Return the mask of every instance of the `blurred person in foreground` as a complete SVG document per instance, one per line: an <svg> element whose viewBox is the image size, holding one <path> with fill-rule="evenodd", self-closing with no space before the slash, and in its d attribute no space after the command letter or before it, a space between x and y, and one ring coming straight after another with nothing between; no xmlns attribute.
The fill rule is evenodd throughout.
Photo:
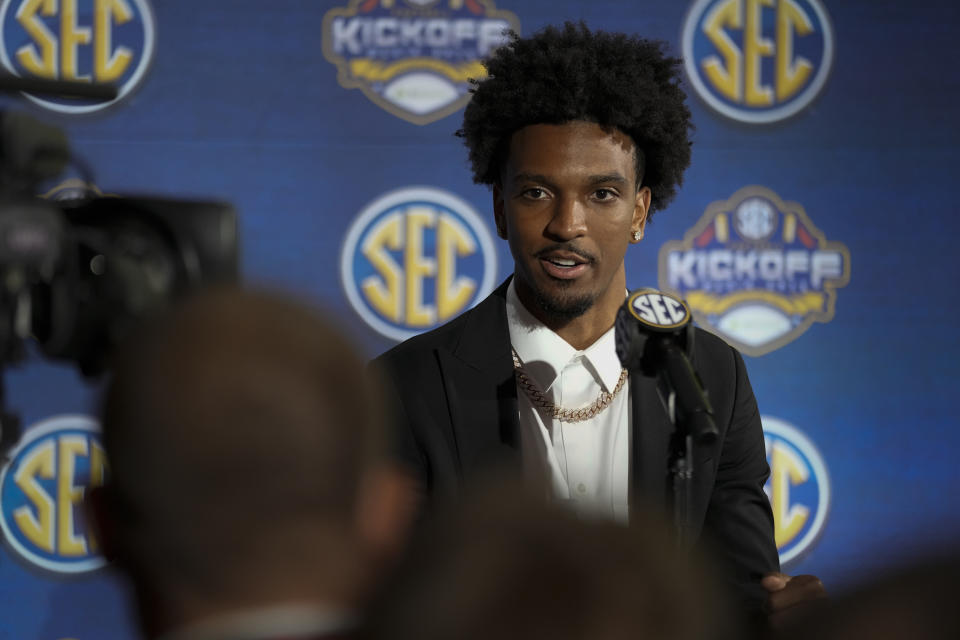
<svg viewBox="0 0 960 640"><path fill-rule="evenodd" d="M275 294L222 290L198 295L150 325L122 349L103 402L103 438L111 467L107 485L90 496L91 507L104 550L132 582L145 637L171 640L308 639L351 637L358 607L384 560L392 554L403 528L404 481L384 464L379 395L364 371L364 364L341 334L318 312Z"/></svg>
<svg viewBox="0 0 960 640"><path fill-rule="evenodd" d="M638 499L666 506L670 475L668 469L674 428L652 378L622 368L615 351L614 320L627 294L626 251L642 241L649 217L672 201L690 160L692 120L681 85L681 61L666 54L664 44L629 35L589 30L585 25L568 23L521 38L515 34L485 62L489 76L477 82L459 133L468 147L475 182L491 186L493 216L498 235L508 243L514 260L513 275L477 306L431 332L409 339L378 358L395 404L396 454L430 498L454 498L487 467L509 467L549 479L552 497L586 513L627 522ZM711 544L743 609L760 621L824 594L817 577L780 574L770 506L763 487L769 473L759 412L741 355L716 336L697 329L691 360L708 391L720 435L712 446L700 448L690 511L694 536Z"/></svg>
<svg viewBox="0 0 960 640"><path fill-rule="evenodd" d="M644 512L641 526L625 527L606 519L582 518L557 505L520 497L520 491L507 491L505 486L470 494L469 499L427 523L406 560L371 608L369 640L532 640L625 640L647 638L662 640L732 640L740 638L721 591L697 555L680 551L667 526L653 512Z"/></svg>

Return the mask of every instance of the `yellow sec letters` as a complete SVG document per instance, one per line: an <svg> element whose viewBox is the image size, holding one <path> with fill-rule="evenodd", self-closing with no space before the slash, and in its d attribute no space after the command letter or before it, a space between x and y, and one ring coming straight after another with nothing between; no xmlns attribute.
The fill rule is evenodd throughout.
<svg viewBox="0 0 960 640"><path fill-rule="evenodd" d="M402 315L401 301L402 293L402 269L391 257L390 250L400 250L402 246L402 218L399 213L395 213L378 222L363 244L362 253L374 267L377 274L369 276L362 281L361 287L370 304L380 313L395 322L400 322Z"/></svg>
<svg viewBox="0 0 960 640"><path fill-rule="evenodd" d="M695 89L706 102L728 117L747 122L770 122L790 116L811 101L823 86L832 60L832 32L826 12L819 0L695 0L686 18L683 34L683 50L686 68Z"/></svg>
<svg viewBox="0 0 960 640"><path fill-rule="evenodd" d="M147 0L0 0L0 59L7 70L17 75L75 82L109 83L117 86L118 96L115 100L102 100L26 95L36 103L56 111L75 113L94 111L123 98L142 80L153 54L154 30L152 10Z"/></svg>
<svg viewBox="0 0 960 640"><path fill-rule="evenodd" d="M703 61L702 65L709 79L716 89L732 100L739 101L742 95L742 55L740 50L726 32L726 28L742 29L740 0L727 0L715 5L704 20L703 31L723 58L723 62L715 55L711 55Z"/></svg>
<svg viewBox="0 0 960 640"><path fill-rule="evenodd" d="M770 466L770 477L765 490L770 500L774 521L775 540L780 556L781 564L786 565L809 550L817 541L825 526L830 500L830 482L822 456L807 435L794 426L780 419L764 415L762 419L768 462Z"/></svg>
<svg viewBox="0 0 960 640"><path fill-rule="evenodd" d="M0 474L0 524L10 546L31 563L48 570L63 573L77 573L102 566L103 558L97 555L98 547L82 517L82 500L87 488L103 485L106 474L106 460L95 421L83 416L60 416L40 423L27 430L25 438L11 455L10 460Z"/></svg>
<svg viewBox="0 0 960 640"><path fill-rule="evenodd" d="M424 278L436 276L436 261L424 255L424 235L427 228L435 228L437 213L428 207L416 206L408 209L406 213L407 226L405 260L406 284L406 322L413 327L428 327L435 322L436 313L434 308L423 304L423 290Z"/></svg>
<svg viewBox="0 0 960 640"><path fill-rule="evenodd" d="M465 202L447 192L426 187L414 187L389 193L370 204L356 219L347 235L341 255L341 275L345 290L352 305L368 324L383 335L400 340L430 328L457 315L476 302L479 293L490 291L495 273L495 259L492 240L486 226Z"/></svg>
<svg viewBox="0 0 960 640"><path fill-rule="evenodd" d="M58 536L58 553L64 556L80 556L86 554L86 540L76 535L74 524L74 512L83 495L83 488L76 486L74 478L77 457L88 457L87 437L72 435L64 435L58 439L58 449L57 502L58 508L57 528Z"/></svg>
<svg viewBox="0 0 960 640"><path fill-rule="evenodd" d="M468 230L455 217L443 216L438 220L437 233L437 261L438 267L436 296L437 300L437 316L440 321L448 319L464 309L477 288L477 281L457 274L456 266L458 258L473 255L477 250L477 244Z"/></svg>
<svg viewBox="0 0 960 640"><path fill-rule="evenodd" d="M25 45L17 50L17 57L24 66L35 75L47 78L55 78L57 74L57 61L58 43L55 35L49 31L45 25L36 15L40 12L47 16L55 16L57 9L57 0L25 0L20 6L16 14L17 19L32 38L35 45ZM35 44L39 46L42 53L38 53Z"/></svg>
<svg viewBox="0 0 960 640"><path fill-rule="evenodd" d="M761 80L761 58L776 56L776 74L774 78L777 98L781 101L788 99L802 87L813 68L811 62L803 58L794 59L794 39L809 34L812 30L812 23L804 11L792 0L727 0L717 4L704 21L703 31L722 54L724 63L714 55L704 60L703 67L717 89L732 99L756 106L772 105L774 91ZM776 42L762 36L761 10L776 7ZM743 52L739 49L726 30L743 30Z"/></svg>
<svg viewBox="0 0 960 640"><path fill-rule="evenodd" d="M97 38L95 42L94 69L97 82L114 82L124 74L133 60L133 53L128 47L119 46L114 49L112 45L112 33L114 24L123 24L133 19L133 11L126 0L97 0L95 15Z"/></svg>
<svg viewBox="0 0 960 640"><path fill-rule="evenodd" d="M115 24L122 24L131 20L134 14L127 0L95 0L93 25L80 25L78 18L78 0L23 0L16 13L16 18L31 37L34 42L21 46L16 53L18 60L35 75L51 79L58 78L75 81L113 82L125 73L133 58L130 48L121 46L114 50L112 46L112 32ZM79 46L94 46L93 77L79 73L77 60ZM59 37L47 27L41 17L54 17L59 15ZM59 73L57 66L57 54L59 50Z"/></svg>
<svg viewBox="0 0 960 640"><path fill-rule="evenodd" d="M778 442L773 444L770 464L771 470L771 505L774 514L775 532L775 539L778 547L781 547L793 539L805 524L809 516L809 508L804 505L791 503L790 489L792 485L798 485L806 482L809 476L809 471L804 462L789 449Z"/></svg>
<svg viewBox="0 0 960 640"><path fill-rule="evenodd" d="M804 57L794 57L794 41L796 37L803 37L813 33L813 26L807 14L792 0L780 0L777 18L777 33L776 88L778 101L785 101L800 91L807 81L813 69L812 63Z"/></svg>
<svg viewBox="0 0 960 640"><path fill-rule="evenodd" d="M16 482L30 502L30 506L22 506L13 511L15 521L25 537L39 548L50 552L54 552L54 501L38 482L39 478L54 478L54 443L50 441L42 444L30 455L26 458L14 477Z"/></svg>
<svg viewBox="0 0 960 640"><path fill-rule="evenodd" d="M767 57L772 56L775 44L761 35L761 11L764 6L772 6L774 0L747 0L744 40L744 52L746 89L744 99L748 105L761 106L769 105L772 100L772 91L766 86L761 84L761 57Z"/></svg>

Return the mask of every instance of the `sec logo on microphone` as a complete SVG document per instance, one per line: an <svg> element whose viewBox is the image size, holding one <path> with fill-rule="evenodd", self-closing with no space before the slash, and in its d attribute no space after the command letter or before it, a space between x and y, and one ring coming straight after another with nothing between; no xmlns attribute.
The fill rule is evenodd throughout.
<svg viewBox="0 0 960 640"><path fill-rule="evenodd" d="M453 194L432 187L409 187L382 195L361 211L347 232L341 255L341 279L347 297L353 307L369 326L386 337L400 341L439 325L479 302L492 290L497 272L495 247L487 226L469 204Z"/></svg>
<svg viewBox="0 0 960 640"><path fill-rule="evenodd" d="M696 0L688 12L683 26L682 45L685 68L696 93L712 108L726 117L746 123L770 123L790 117L811 103L824 86L830 73L833 58L834 38L828 14L819 0Z"/></svg>
<svg viewBox="0 0 960 640"><path fill-rule="evenodd" d="M100 439L98 422L89 417L77 415L65 415L48 419L28 428L21 443L11 452L8 463L0 471L0 527L10 547L27 562L51 572L73 574L97 569L106 563L83 516L82 499L87 488L103 485L107 469L106 456Z"/></svg>
<svg viewBox="0 0 960 640"><path fill-rule="evenodd" d="M677 328L687 323L691 317L690 311L684 301L668 294L652 289L644 289L631 293L628 297L628 307L632 315L643 324L655 330L667 330Z"/></svg>
<svg viewBox="0 0 960 640"><path fill-rule="evenodd" d="M146 0L1 0L0 5L0 60L7 71L19 76L79 82L107 83L118 87L118 96L112 100L75 99L25 94L30 100L45 108L62 113L85 113L99 110L124 99L141 83L150 65L154 52L155 30L152 9Z"/></svg>
<svg viewBox="0 0 960 640"><path fill-rule="evenodd" d="M774 518L775 539L782 565L789 564L810 550L822 533L829 513L831 490L827 468L819 451L813 443L802 431L785 421L771 416L761 416L764 434L767 458L771 471L770 477L764 489L770 501Z"/></svg>

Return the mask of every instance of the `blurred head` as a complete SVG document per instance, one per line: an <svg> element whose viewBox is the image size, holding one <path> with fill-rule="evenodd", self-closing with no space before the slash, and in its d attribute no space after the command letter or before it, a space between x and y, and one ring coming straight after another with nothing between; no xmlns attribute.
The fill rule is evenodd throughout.
<svg viewBox="0 0 960 640"><path fill-rule="evenodd" d="M348 606L365 587L376 555L390 544L399 522L400 480L383 465L380 401L361 360L342 335L318 312L281 296L237 290L223 290L194 297L141 332L121 352L103 402L103 437L111 467L109 482L95 502L106 547L138 587L146 617L188 618L206 609L229 608L267 601L322 601Z"/></svg>
<svg viewBox="0 0 960 640"><path fill-rule="evenodd" d="M676 639L724 638L731 629L710 578L689 552L681 553L669 532L655 515L641 515L642 527L628 528L609 521L579 519L566 508L522 497L520 491L501 488L464 500L459 508L427 526L397 576L380 597L371 615L372 638L433 640L448 639L469 640L549 638L556 640L623 640L639 638Z"/></svg>

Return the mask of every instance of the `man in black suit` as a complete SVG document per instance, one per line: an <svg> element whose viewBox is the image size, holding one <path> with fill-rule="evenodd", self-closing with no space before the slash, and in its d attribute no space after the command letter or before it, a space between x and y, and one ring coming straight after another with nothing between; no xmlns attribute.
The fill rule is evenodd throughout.
<svg viewBox="0 0 960 640"><path fill-rule="evenodd" d="M629 245L639 243L651 215L671 201L690 161L690 115L680 83L680 60L665 55L661 44L626 35L597 32L570 23L522 39L516 36L487 62L488 79L478 82L459 133L469 149L475 182L491 185L497 234L508 241L514 260L514 276L473 309L444 326L399 345L376 360L395 392L399 456L430 497L453 496L490 467L521 469L527 478L546 483L550 494L579 510L620 520L643 518L638 505L663 505L669 486L667 467L673 428L651 378L620 370L613 347L613 322L628 290L623 258ZM699 456L690 510L695 534L714 549L749 610L779 614L796 603L823 595L817 578L780 575L770 507L762 488L769 472L758 410L740 354L717 338L698 329L692 359L710 395L721 437Z"/></svg>

